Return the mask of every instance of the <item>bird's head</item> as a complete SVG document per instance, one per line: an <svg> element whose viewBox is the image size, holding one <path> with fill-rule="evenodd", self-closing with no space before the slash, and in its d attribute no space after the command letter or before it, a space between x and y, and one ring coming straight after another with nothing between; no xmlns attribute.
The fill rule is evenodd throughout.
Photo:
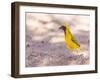
<svg viewBox="0 0 100 80"><path fill-rule="evenodd" d="M65 31L66 29L66 27L65 26L61 26L61 27L58 28Z"/></svg>

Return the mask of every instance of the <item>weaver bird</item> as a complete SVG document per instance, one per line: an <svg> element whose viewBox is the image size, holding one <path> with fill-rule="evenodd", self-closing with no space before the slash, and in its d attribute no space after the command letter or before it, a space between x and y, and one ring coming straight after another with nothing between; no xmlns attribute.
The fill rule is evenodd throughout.
<svg viewBox="0 0 100 80"><path fill-rule="evenodd" d="M75 51L80 50L80 46L76 40L75 39L70 30L69 24L67 22L65 25L60 27L59 29L62 29L64 32L64 37L66 45L70 50Z"/></svg>

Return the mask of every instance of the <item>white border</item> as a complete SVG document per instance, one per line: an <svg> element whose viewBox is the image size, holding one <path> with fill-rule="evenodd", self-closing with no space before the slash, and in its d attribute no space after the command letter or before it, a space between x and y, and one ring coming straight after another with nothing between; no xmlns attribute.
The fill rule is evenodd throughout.
<svg viewBox="0 0 100 80"><path fill-rule="evenodd" d="M94 35L95 31L95 26L94 28L95 24L95 11L93 10L77 9L61 8L43 7L39 7L33 6L35 7L29 6L20 6L20 28L19 26L20 30L20 54L19 52L20 59L19 57L20 61L19 63L20 67L19 65L20 69L20 74L34 74L47 73L62 72L67 72L80 71L95 70L95 33ZM88 65L81 65L69 66L71 65L67 66L57 66L53 67L55 66L51 67L53 66L49 67L42 67L26 68L25 65L25 12L37 12L52 13L60 13L75 14L82 14L84 13L86 15L90 15L90 27L91 25L90 32L90 41L91 39L90 44L91 42L90 47L90 54L91 52L90 57L90 64Z"/></svg>

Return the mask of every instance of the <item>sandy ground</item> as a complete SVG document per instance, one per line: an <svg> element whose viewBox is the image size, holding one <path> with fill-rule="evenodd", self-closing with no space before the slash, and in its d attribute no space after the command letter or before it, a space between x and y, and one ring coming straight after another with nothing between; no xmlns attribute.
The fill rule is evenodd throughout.
<svg viewBox="0 0 100 80"><path fill-rule="evenodd" d="M26 55L25 59L26 67L30 67L47 66L53 66L70 65L78 65L89 64L89 16L81 15L67 15L55 14L51 14L33 13L26 13ZM64 33L61 29L60 31L59 28L62 24L63 26L65 22L68 22L70 25L70 29L75 38L81 46L81 51L79 52L72 51L67 48L64 39Z"/></svg>

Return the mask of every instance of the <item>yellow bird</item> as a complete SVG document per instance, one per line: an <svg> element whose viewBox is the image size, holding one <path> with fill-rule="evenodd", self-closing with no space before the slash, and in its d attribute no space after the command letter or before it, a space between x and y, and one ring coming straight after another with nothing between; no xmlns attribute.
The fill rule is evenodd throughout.
<svg viewBox="0 0 100 80"><path fill-rule="evenodd" d="M60 27L59 29L62 29L64 32L64 36L67 47L72 50L76 50L76 51L80 49L80 45L78 43L75 39L70 30L69 25L68 23L65 23L65 25Z"/></svg>

